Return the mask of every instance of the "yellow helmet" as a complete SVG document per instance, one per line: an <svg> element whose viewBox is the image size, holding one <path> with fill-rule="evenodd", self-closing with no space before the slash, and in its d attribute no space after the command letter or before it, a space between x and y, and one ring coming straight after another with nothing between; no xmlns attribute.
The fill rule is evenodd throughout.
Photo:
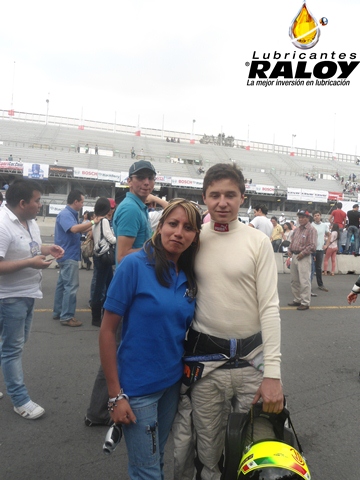
<svg viewBox="0 0 360 480"><path fill-rule="evenodd" d="M238 480L311 480L311 476L305 460L302 456L296 449L289 445L280 441L263 441L253 444L249 450L244 454L241 460L238 472Z"/></svg>

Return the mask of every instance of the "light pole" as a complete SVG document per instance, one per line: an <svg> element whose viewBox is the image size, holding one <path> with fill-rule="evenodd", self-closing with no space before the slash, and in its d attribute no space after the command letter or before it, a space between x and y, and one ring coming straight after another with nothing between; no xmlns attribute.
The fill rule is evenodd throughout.
<svg viewBox="0 0 360 480"><path fill-rule="evenodd" d="M334 114L334 125L333 142L333 157L337 156L336 155L335 153L336 143L336 111Z"/></svg>
<svg viewBox="0 0 360 480"><path fill-rule="evenodd" d="M14 115L13 102L14 94L14 90L15 72L15 66L16 62L14 60L13 72L12 89L11 103L11 107L9 111L8 112L9 116L13 117Z"/></svg>
<svg viewBox="0 0 360 480"><path fill-rule="evenodd" d="M294 156L295 155L294 144L294 139L296 136L296 134L292 134L291 147L290 156Z"/></svg>
<svg viewBox="0 0 360 480"><path fill-rule="evenodd" d="M194 125L196 121L194 118L192 121L192 126L191 135L190 144L195 144L194 133Z"/></svg>
<svg viewBox="0 0 360 480"><path fill-rule="evenodd" d="M46 99L47 106L46 121L46 125L48 124L48 120L49 108L49 99Z"/></svg>

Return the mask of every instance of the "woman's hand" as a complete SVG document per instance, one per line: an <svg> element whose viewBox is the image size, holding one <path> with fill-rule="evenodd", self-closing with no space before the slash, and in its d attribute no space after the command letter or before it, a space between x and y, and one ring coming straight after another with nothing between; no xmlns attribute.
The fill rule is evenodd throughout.
<svg viewBox="0 0 360 480"><path fill-rule="evenodd" d="M117 401L115 406L113 407L113 411L110 411L111 418L113 419L114 423L118 424L119 423L123 424L128 425L132 423L136 423L136 417L133 412L130 406L128 401L124 398Z"/></svg>
<svg viewBox="0 0 360 480"><path fill-rule="evenodd" d="M347 297L347 300L349 304L350 305L355 302L357 298L357 294L356 294L352 292L351 291Z"/></svg>

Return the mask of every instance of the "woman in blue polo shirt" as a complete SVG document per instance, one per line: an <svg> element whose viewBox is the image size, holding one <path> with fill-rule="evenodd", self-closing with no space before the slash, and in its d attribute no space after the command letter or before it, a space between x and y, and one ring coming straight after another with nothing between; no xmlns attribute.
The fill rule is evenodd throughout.
<svg viewBox="0 0 360 480"><path fill-rule="evenodd" d="M176 413L183 367L182 361L185 334L193 318L197 288L193 268L195 255L198 249L201 224L201 212L195 204L183 199L175 199L165 208L154 235L145 244L143 249L124 258L118 267L108 291L100 333L100 353L109 393L109 408L113 422L122 424L129 457L128 471L131 479L163 479L163 458L165 445ZM121 344L117 352L115 334L121 319L123 323Z"/></svg>

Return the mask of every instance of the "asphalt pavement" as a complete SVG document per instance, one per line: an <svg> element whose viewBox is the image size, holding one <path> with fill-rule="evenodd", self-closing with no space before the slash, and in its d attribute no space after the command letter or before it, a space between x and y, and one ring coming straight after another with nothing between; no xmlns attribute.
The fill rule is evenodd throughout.
<svg viewBox="0 0 360 480"><path fill-rule="evenodd" d="M0 401L0 480L78 479L97 480L127 479L127 459L123 440L112 456L105 456L101 450L107 427L86 427L83 421L89 401L94 380L99 366L98 343L98 328L91 326L91 317L88 303L92 271L81 270L76 318L84 323L80 328L65 327L52 319L52 305L58 270L53 268L44 271L43 285L44 299L36 302L32 332L24 350L23 363L26 383L32 399L46 409L45 416L33 421L25 420L14 413L10 400L6 394L2 374L0 374L0 389L5 395ZM299 311L286 305L292 300L288 275L278 274L282 324L282 371L284 388L293 422L303 447L313 480L358 480L358 458L360 390L359 376L360 362L359 348L360 342L359 305L348 307L346 297L357 276L353 275L341 275L323 278L329 293L318 290L314 283L314 290L319 296L312 299L311 310ZM165 464L165 479L172 480L172 438L167 445Z"/></svg>

